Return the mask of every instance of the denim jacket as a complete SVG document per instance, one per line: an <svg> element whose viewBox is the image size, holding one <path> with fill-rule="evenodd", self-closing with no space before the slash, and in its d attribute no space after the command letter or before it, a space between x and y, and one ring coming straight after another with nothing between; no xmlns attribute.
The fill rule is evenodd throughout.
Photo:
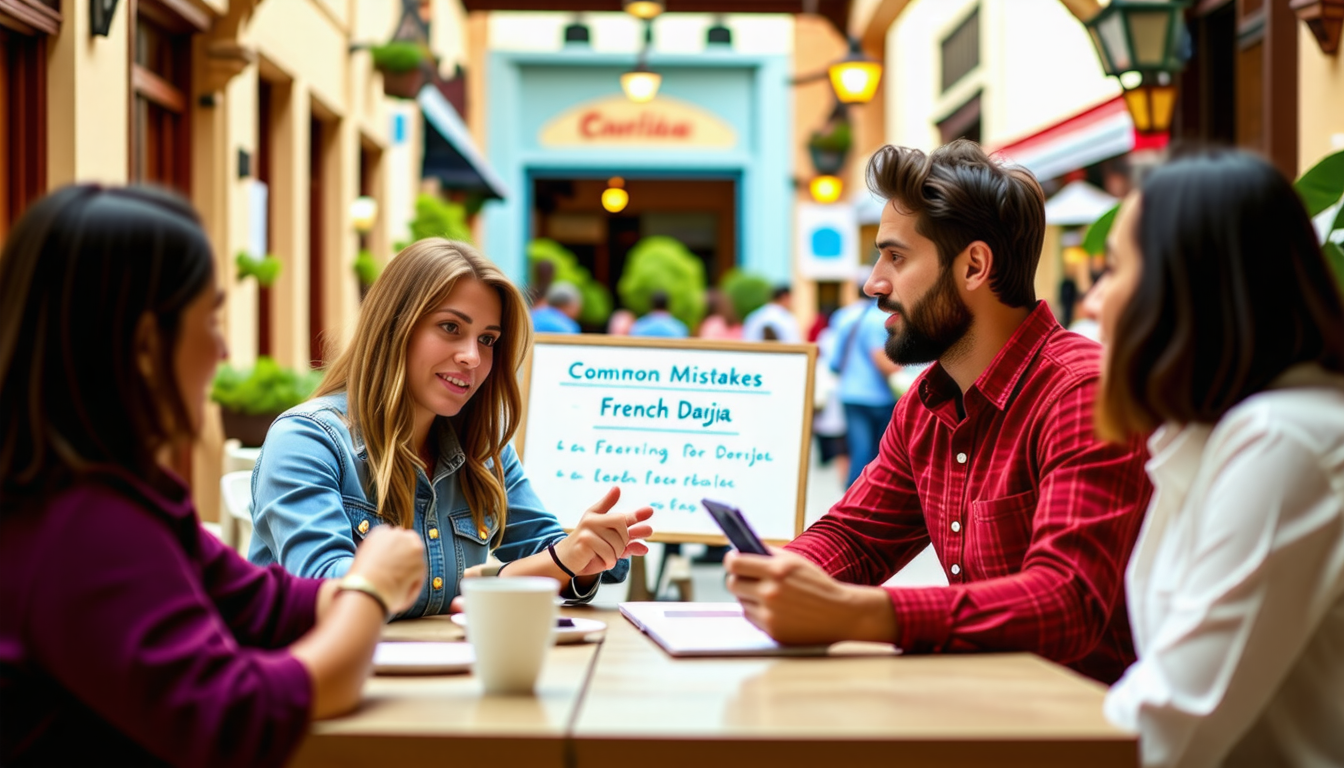
<svg viewBox="0 0 1344 768"><path fill-rule="evenodd" d="M376 501L368 496L369 472L367 451L362 439L352 434L346 421L346 395L342 393L311 400L282 414L270 428L252 476L254 530L248 559L261 566L279 563L292 574L329 579L345 575L353 561L357 544L376 526L387 523L376 515ZM414 528L424 540L427 579L415 604L398 618L447 613L466 568L486 562L487 546L498 534L498 520L491 515L479 529L461 491L458 473L466 458L449 423L441 418L435 424L440 445L432 482L417 469ZM511 444L501 452L509 507L505 530L494 555L504 563L533 555L566 536L554 516L545 510L527 479ZM601 583L623 582L630 562L623 560L601 576ZM574 602L588 602L597 592L597 583L585 594L575 594L571 586L561 594Z"/></svg>

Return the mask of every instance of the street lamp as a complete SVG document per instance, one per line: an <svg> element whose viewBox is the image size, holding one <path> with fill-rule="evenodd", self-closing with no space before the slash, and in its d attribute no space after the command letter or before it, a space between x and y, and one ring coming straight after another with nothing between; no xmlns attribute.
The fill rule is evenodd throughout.
<svg viewBox="0 0 1344 768"><path fill-rule="evenodd" d="M665 11L664 3L659 0L623 0L623 10L628 13L638 18L646 20L651 20Z"/></svg>
<svg viewBox="0 0 1344 768"><path fill-rule="evenodd" d="M359 196L351 203L349 213L353 229L361 236L367 235L372 231L377 219L378 205L376 198L368 196Z"/></svg>
<svg viewBox="0 0 1344 768"><path fill-rule="evenodd" d="M646 64L640 62L631 70L621 75L620 80L623 91L630 100L639 103L649 102L657 95L661 82L661 75L649 70Z"/></svg>
<svg viewBox="0 0 1344 768"><path fill-rule="evenodd" d="M835 175L822 175L813 179L810 183L810 192L815 201L822 204L830 204L836 202L840 197L843 191L843 182Z"/></svg>
<svg viewBox="0 0 1344 768"><path fill-rule="evenodd" d="M882 75L882 65L866 56L862 50L858 40L851 38L848 56L828 66L829 78L838 99L843 103L867 103L874 98Z"/></svg>
<svg viewBox="0 0 1344 768"><path fill-rule="evenodd" d="M1177 89L1172 75L1184 68L1183 50L1185 39L1184 10L1189 0L1111 0L1110 4L1085 23L1106 74L1117 78L1125 92L1125 100L1138 133L1164 133L1169 130L1174 110Z"/></svg>
<svg viewBox="0 0 1344 768"><path fill-rule="evenodd" d="M624 188L624 180L620 177L613 177L608 181L609 187L602 192L601 202L604 209L613 214L621 212L627 205L629 201L629 194Z"/></svg>

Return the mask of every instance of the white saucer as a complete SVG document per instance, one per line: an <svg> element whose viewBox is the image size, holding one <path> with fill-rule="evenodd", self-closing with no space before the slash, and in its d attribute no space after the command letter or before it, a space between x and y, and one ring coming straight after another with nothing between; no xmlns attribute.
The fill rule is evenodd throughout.
<svg viewBox="0 0 1344 768"><path fill-rule="evenodd" d="M373 659L375 674L388 675L440 674L470 671L474 662L474 654L470 644L463 642L380 642L376 647Z"/></svg>
<svg viewBox="0 0 1344 768"><path fill-rule="evenodd" d="M560 645L567 644L577 644L582 642L599 640L600 636L594 638L594 634L604 632L607 626L604 622L592 619L572 617L573 627L557 627L555 631L555 643ZM464 628L468 627L467 613L455 613L450 616L451 621Z"/></svg>

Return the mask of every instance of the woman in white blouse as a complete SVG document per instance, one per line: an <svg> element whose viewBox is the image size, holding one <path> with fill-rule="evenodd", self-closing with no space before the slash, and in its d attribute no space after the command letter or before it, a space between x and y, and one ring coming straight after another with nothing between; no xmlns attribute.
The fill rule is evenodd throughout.
<svg viewBox="0 0 1344 768"><path fill-rule="evenodd" d="M1139 731L1144 766L1344 766L1344 374L1344 314L1337 285L1319 250L1311 223L1289 182L1264 161L1239 151L1203 151L1158 167L1123 205L1107 242L1111 267L1100 320L1107 349L1097 417L1102 434L1119 441L1151 433L1149 470L1155 494L1127 572L1128 607L1139 659L1108 694L1104 711L1115 724Z"/></svg>

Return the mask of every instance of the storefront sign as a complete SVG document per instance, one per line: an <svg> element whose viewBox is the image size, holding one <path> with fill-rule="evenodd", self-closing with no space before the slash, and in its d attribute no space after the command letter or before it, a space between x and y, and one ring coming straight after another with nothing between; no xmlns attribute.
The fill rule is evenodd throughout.
<svg viewBox="0 0 1344 768"><path fill-rule="evenodd" d="M858 222L854 206L847 204L834 204L824 205L800 203L797 210L798 273L808 278L826 280L850 280L855 275L858 265Z"/></svg>
<svg viewBox="0 0 1344 768"><path fill-rule="evenodd" d="M646 103L635 103L620 95L582 104L559 115L543 126L539 134L539 143L546 147L590 147L729 148L737 144L737 136L732 127L718 116L695 105L672 98L660 97Z"/></svg>

